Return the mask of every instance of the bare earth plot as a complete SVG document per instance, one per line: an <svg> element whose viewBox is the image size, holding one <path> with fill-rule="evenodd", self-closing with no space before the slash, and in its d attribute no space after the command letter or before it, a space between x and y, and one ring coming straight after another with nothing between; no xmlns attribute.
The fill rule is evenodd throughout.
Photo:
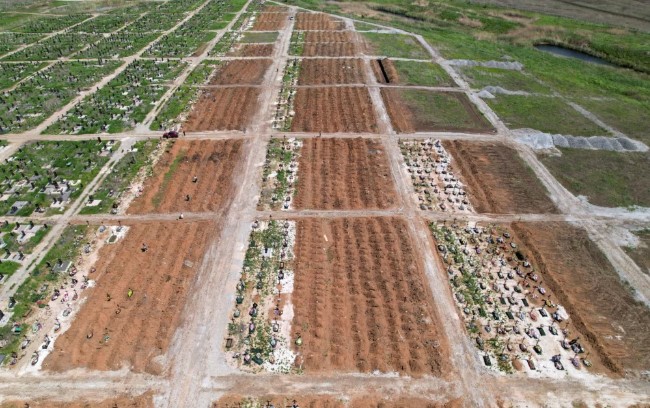
<svg viewBox="0 0 650 408"><path fill-rule="evenodd" d="M306 59L301 62L298 83L300 85L315 85L338 84L361 84L366 83L364 71L364 61L361 59L345 58L337 59L328 59Z"/></svg>
<svg viewBox="0 0 650 408"><path fill-rule="evenodd" d="M228 53L228 56L243 57L264 57L273 55L273 51L275 47L275 43L270 44L238 44L232 51Z"/></svg>
<svg viewBox="0 0 650 408"><path fill-rule="evenodd" d="M430 401L423 398L405 397L394 396L392 397L380 397L367 395L361 396L356 396L349 402L342 397L338 397L313 395L287 396L267 395L257 398L244 397L235 395L228 395L223 397L213 404L212 408L226 408L235 407L239 404L252 403L267 403L269 402L277 407L290 407L294 402L302 407L317 408L431 408L461 408L463 405L461 400L455 400L444 403L439 403Z"/></svg>
<svg viewBox="0 0 650 408"><path fill-rule="evenodd" d="M429 375L444 376L449 370L446 340L442 335L433 305L433 300L424 276L420 259L413 247L405 222L398 218L343 218L331 220L313 219L299 220L296 235L296 260L293 298L294 316L292 327L294 339L301 333L303 340L296 362L308 372L352 371L371 372L376 370L415 376Z"/></svg>
<svg viewBox="0 0 650 408"><path fill-rule="evenodd" d="M330 88L298 88L295 99L295 116L292 123L291 130L295 132L321 132L334 133L338 132L359 133L377 132L377 124L374 109L367 89L358 87L332 87Z"/></svg>
<svg viewBox="0 0 650 408"><path fill-rule="evenodd" d="M287 23L289 14L287 13L264 12L258 15L253 26L253 31L275 31L282 30Z"/></svg>
<svg viewBox="0 0 650 408"><path fill-rule="evenodd" d="M373 208L382 209L395 206L397 199L385 151L378 140L366 139L304 139L300 157L297 192L294 203L298 209L350 209Z"/></svg>
<svg viewBox="0 0 650 408"><path fill-rule="evenodd" d="M129 214L144 214L154 212L166 213L173 212L197 212L222 210L229 205L234 188L233 179L233 173L241 158L242 140L210 141L206 140L198 141L189 141L179 140L165 153L155 167L152 176L145 182L143 193L133 201L128 210ZM195 175L199 180L193 182ZM189 194L190 200L186 200Z"/></svg>
<svg viewBox="0 0 650 408"><path fill-rule="evenodd" d="M578 328L580 337L590 344L596 351L601 362L610 372L622 375L625 369L642 371L650 369L650 311L641 303L636 301L629 288L622 283L616 271L602 253L588 237L583 229L564 223L516 223L511 226L517 237L531 252L533 262L542 276L542 280L555 294L557 301L565 307L574 326Z"/></svg>
<svg viewBox="0 0 650 408"><path fill-rule="evenodd" d="M400 133L407 133L431 131L449 131L472 132L478 133L489 132L493 130L490 124L464 94L427 91L423 90L382 88L381 93L394 128Z"/></svg>
<svg viewBox="0 0 650 408"><path fill-rule="evenodd" d="M273 61L269 59L257 59L255 60L233 60L226 62L223 66L219 66L210 81L208 85L232 85L236 84L257 85L261 84L267 71Z"/></svg>
<svg viewBox="0 0 650 408"><path fill-rule="evenodd" d="M154 357L164 354L167 350L174 332L180 321L188 291L192 285L194 276L201 264L205 247L215 230L215 224L208 222L157 222L150 224L143 223L130 226L125 238L102 248L91 279L96 279L96 283L70 328L57 339L54 350L43 363L44 369L58 372L76 368L87 368L97 370L118 370L125 366L135 372L160 373L161 368ZM144 242L149 247L145 253L141 249ZM127 296L129 290L133 290L132 298Z"/></svg>
<svg viewBox="0 0 650 408"><path fill-rule="evenodd" d="M452 164L456 167L468 190L471 202L478 212L489 213L557 213L558 211L549 197L546 189L532 171L523 161L515 150L502 144L469 142L456 140L442 142L453 158Z"/></svg>
<svg viewBox="0 0 650 408"><path fill-rule="evenodd" d="M344 30L346 26L344 22L330 15L322 13L317 13L299 12L296 19L295 30L303 30L307 31L318 30L318 31L325 30Z"/></svg>
<svg viewBox="0 0 650 408"><path fill-rule="evenodd" d="M148 393L144 395L136 397L127 396L115 398L109 400L97 401L92 400L69 402L53 402L36 400L32 400L27 402L23 401L11 401L0 404L0 408L83 408L134 408L154 408L152 396Z"/></svg>
<svg viewBox="0 0 650 408"><path fill-rule="evenodd" d="M183 125L183 129L189 132L219 130L235 130L244 131L251 123L253 117L259 108L259 101L260 89L249 87L234 87L232 88L204 89L189 115L187 120Z"/></svg>

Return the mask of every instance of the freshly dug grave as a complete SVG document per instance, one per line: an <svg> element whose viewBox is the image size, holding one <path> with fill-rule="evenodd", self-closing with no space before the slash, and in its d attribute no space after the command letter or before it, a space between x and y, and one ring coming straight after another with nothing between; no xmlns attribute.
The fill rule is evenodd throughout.
<svg viewBox="0 0 650 408"><path fill-rule="evenodd" d="M244 397L236 395L228 395L223 397L213 404L211 408L227 408L236 407L240 404L255 402L262 404L270 403L277 407L290 407L295 400L296 404L301 407L318 408L459 408L463 406L462 401L458 400L450 401L446 403L433 402L423 398L401 397L397 396L381 398L374 396L356 396L349 401L341 397L337 398L323 395L311 395L289 396L268 395L261 397Z"/></svg>
<svg viewBox="0 0 650 408"><path fill-rule="evenodd" d="M298 83L300 85L349 84L362 84L367 82L364 73L365 65L363 59L335 59L325 58L323 59L303 59L300 66L300 73Z"/></svg>
<svg viewBox="0 0 650 408"><path fill-rule="evenodd" d="M60 402L40 400L22 401L9 401L0 404L0 408L23 408L27 407L32 408L153 408L154 406L150 392L141 396L135 397L125 396L108 400L98 401L87 400L81 401L72 401Z"/></svg>
<svg viewBox="0 0 650 408"><path fill-rule="evenodd" d="M320 209L324 210L341 209L383 209L395 206L397 199L388 161L380 140L360 139L313 138L304 140L299 163L298 185L294 204L297 209Z"/></svg>
<svg viewBox="0 0 650 408"><path fill-rule="evenodd" d="M183 212L201 212L222 210L230 204L234 190L233 173L242 156L243 140L196 140L192 141L178 140L163 155L155 167L152 176L145 182L142 194L133 201L127 212L133 214ZM197 182L193 182L194 176L198 178ZM186 200L188 194L191 200Z"/></svg>
<svg viewBox="0 0 650 408"><path fill-rule="evenodd" d="M580 333L571 333L571 338L578 336L597 352L597 356L591 355L592 360L598 358L610 372L622 375L625 370L646 371L650 369L650 310L640 302L636 301L630 290L621 280L616 271L598 247L589 238L585 230L566 223L513 223L512 228L517 239L531 251L533 263L541 275L544 286L549 287L557 299L553 299L565 307L572 323Z"/></svg>
<svg viewBox="0 0 650 408"><path fill-rule="evenodd" d="M245 57L263 57L272 56L274 50L275 44L238 44L232 51L227 54L228 56Z"/></svg>
<svg viewBox="0 0 650 408"><path fill-rule="evenodd" d="M303 30L307 31L312 30L345 30L345 24L342 20L336 19L328 14L320 13L299 12L296 19L295 30Z"/></svg>
<svg viewBox="0 0 650 408"><path fill-rule="evenodd" d="M452 165L468 189L470 202L478 212L502 214L515 213L559 213L548 194L547 190L514 149L498 143L487 143L455 140L443 142L444 147L453 158Z"/></svg>
<svg viewBox="0 0 650 408"><path fill-rule="evenodd" d="M165 222L139 223L131 226L125 238L113 244L107 244L99 251L99 259L95 265L96 271L88 277L96 281L95 286L88 289L88 296L69 329L56 340L53 352L44 360L43 369L60 372L76 368L85 368L93 370L120 370L124 365L132 371L159 374L161 369L155 359L166 352L181 318L188 292L201 265L206 245L211 241L217 227L213 222ZM149 247L145 253L141 249L144 242ZM130 289L134 291L130 299L127 294Z"/></svg>
<svg viewBox="0 0 650 408"><path fill-rule="evenodd" d="M357 46L353 43L343 43L334 42L330 43L305 43L303 49L302 55L306 57L322 56L327 57L351 57L357 55Z"/></svg>
<svg viewBox="0 0 650 408"><path fill-rule="evenodd" d="M259 107L259 101L260 91L258 88L246 87L234 87L232 88L208 89L203 90L199 99L194 106L188 117L187 121L183 125L183 129L189 132L198 131L225 130L235 130L244 131L250 125L253 118Z"/></svg>
<svg viewBox="0 0 650 408"><path fill-rule="evenodd" d="M464 94L453 92L439 92L409 89L396 89L382 88L381 94L395 130L401 133L407 133L433 131L455 131L476 133L493 132L494 130L489 123L480 113Z"/></svg>
<svg viewBox="0 0 650 408"><path fill-rule="evenodd" d="M398 73L394 65L392 60L387 58L372 60L371 65L376 79L378 83L387 84L399 84L400 82Z"/></svg>
<svg viewBox="0 0 650 408"><path fill-rule="evenodd" d="M292 338L302 337L302 346L294 346L297 353L296 364L309 372L337 371L346 372L394 372L414 376L428 375L443 376L449 371L448 347L433 305L433 300L418 253L414 248L406 223L400 218L379 217L375 218L304 219L297 220L295 277L293 299L294 317L292 327Z"/></svg>
<svg viewBox="0 0 650 408"><path fill-rule="evenodd" d="M278 31L283 29L287 23L289 14L288 13L266 12L258 14L252 29L254 31Z"/></svg>
<svg viewBox="0 0 650 408"><path fill-rule="evenodd" d="M265 75L272 62L270 59L257 59L253 60L232 60L227 62L223 65L219 66L209 82L209 85L257 85L262 84Z"/></svg>
<svg viewBox="0 0 650 408"><path fill-rule="evenodd" d="M295 114L292 123L291 130L295 132L322 132L333 133L337 132L356 133L377 132L377 121L368 90L361 87L326 87L324 88L298 88L294 104Z"/></svg>

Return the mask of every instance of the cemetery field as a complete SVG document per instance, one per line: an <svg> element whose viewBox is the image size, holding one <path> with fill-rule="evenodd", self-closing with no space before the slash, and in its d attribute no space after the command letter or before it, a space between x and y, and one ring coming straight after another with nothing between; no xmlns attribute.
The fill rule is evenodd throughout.
<svg viewBox="0 0 650 408"><path fill-rule="evenodd" d="M288 21L288 13L263 12L257 15L255 22L252 29L255 31L275 31L280 30L284 28Z"/></svg>
<svg viewBox="0 0 650 408"><path fill-rule="evenodd" d="M482 143L457 141L442 142L452 157L452 166L460 178L467 186L469 197L478 212L487 213L558 213L557 209L549 197L548 192L533 172L513 148L494 143Z"/></svg>
<svg viewBox="0 0 650 408"><path fill-rule="evenodd" d="M292 297L294 316L292 324L292 338L302 337L303 344L296 348L296 361L307 373L335 371L342 372L393 372L416 377L427 375L446 377L449 373L448 348L447 341L441 332L431 293L406 223L400 218L340 218L331 220L317 219L297 220L295 259L295 273Z"/></svg>
<svg viewBox="0 0 650 408"><path fill-rule="evenodd" d="M146 395L138 396L137 397L129 396L118 397L100 401L87 399L85 400L69 401L62 402L58 401L50 401L43 399L27 399L19 401L13 400L0 403L0 408L24 408L28 403L30 407L39 408L86 408L90 406L97 408L113 408L117 407L140 408L154 408L153 400L149 392Z"/></svg>
<svg viewBox="0 0 650 408"><path fill-rule="evenodd" d="M364 88L352 87L331 87L329 88L298 88L295 98L295 115L292 122L291 131L296 132L318 132L335 133L339 132L352 133L370 133L378 131L377 120L368 90Z"/></svg>
<svg viewBox="0 0 650 408"><path fill-rule="evenodd" d="M144 182L141 195L134 199L127 211L130 214L198 212L221 212L229 207L235 188L233 176L239 166L244 148L242 140L224 140L214 141L202 140L192 141L178 140L166 148L150 175ZM197 177L196 183L193 178Z"/></svg>
<svg viewBox="0 0 650 408"><path fill-rule="evenodd" d="M0 200L0 213L9 215L28 216L34 212L44 214L60 214L71 205L98 173L119 145L113 142L101 143L94 141L85 141L69 142L35 142L24 146L8 161L0 166L0 174L4 179L1 183L4 192Z"/></svg>
<svg viewBox="0 0 650 408"><path fill-rule="evenodd" d="M594 350L592 354L593 359L599 358L607 371L619 376L624 374L625 370L638 370L649 365L650 310L635 298L634 288L622 281L617 272L595 243L589 239L585 230L567 223L515 223L512 227L516 237L530 250L530 256L546 286L556 295L553 300L562 304L576 329L571 336L577 335Z"/></svg>
<svg viewBox="0 0 650 408"><path fill-rule="evenodd" d="M228 56L241 57L267 57L272 55L276 44L237 44L229 53L228 51Z"/></svg>
<svg viewBox="0 0 650 408"><path fill-rule="evenodd" d="M296 19L295 30L308 31L316 31L339 30L345 29L345 23L339 19L327 14L320 13L298 12Z"/></svg>
<svg viewBox="0 0 650 408"><path fill-rule="evenodd" d="M386 153L380 141L376 139L355 139L319 138L319 139L303 139L298 162L297 182L294 207L301 209L339 210L348 209L383 209L397 206L397 197Z"/></svg>
<svg viewBox="0 0 650 408"><path fill-rule="evenodd" d="M459 408L463 406L463 399L455 399L451 401L443 402L436 402L422 398L416 397L384 396L384 397L373 395L356 395L350 400L335 397L326 395L311 395L305 394L286 396L280 396L271 394L258 397L247 397L229 394L221 398L217 401L213 403L212 408L225 408L236 407L238 403L242 406L263 407L263 404L269 403L281 407L290 407L295 403L299 406L305 406L311 408L404 408L415 407L438 408Z"/></svg>
<svg viewBox="0 0 650 408"><path fill-rule="evenodd" d="M59 337L51 353L42 364L45 370L59 372L77 368L84 368L96 370L118 370L125 366L134 372L160 373L162 368L153 357L165 354L183 313L186 299L202 261L206 245L216 232L214 222L167 222L141 223L122 227L129 229L124 237L104 244L93 267L95 271L89 277L95 281L93 287L85 290L86 299L68 330ZM173 251L168 250L171 243L175 246ZM148 247L143 251L143 243Z"/></svg>

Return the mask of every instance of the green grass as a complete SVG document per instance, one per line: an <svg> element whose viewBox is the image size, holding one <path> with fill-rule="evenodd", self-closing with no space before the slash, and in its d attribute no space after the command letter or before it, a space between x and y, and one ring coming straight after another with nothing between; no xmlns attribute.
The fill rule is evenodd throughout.
<svg viewBox="0 0 650 408"><path fill-rule="evenodd" d="M410 90L401 90L400 95L402 100L409 108L413 113L416 124L414 130L419 131L433 130L439 128L454 129L464 129L480 127L488 127L487 121L482 118L483 123L477 123L455 93L438 92L423 90ZM460 98L465 98L464 95Z"/></svg>
<svg viewBox="0 0 650 408"><path fill-rule="evenodd" d="M499 116L507 126L513 129L524 128L530 128L547 133L580 136L606 135L606 131L597 126L559 98L530 96L499 95L494 99L488 99L487 102L490 106Z"/></svg>
<svg viewBox="0 0 650 408"><path fill-rule="evenodd" d="M614 128L630 137L641 141L650 146L650 133L648 129L650 122L650 105L634 99L621 96L613 98L586 98L576 99L573 101L585 108L594 114L601 120Z"/></svg>
<svg viewBox="0 0 650 408"><path fill-rule="evenodd" d="M384 56L398 58L422 59L424 60L432 58L427 52L418 42L415 38L409 35L372 33L367 32L361 34L369 43L371 49L371 53L378 56Z"/></svg>
<svg viewBox="0 0 650 408"><path fill-rule="evenodd" d="M243 43L274 43L277 39L279 32L246 32L240 42Z"/></svg>
<svg viewBox="0 0 650 408"><path fill-rule="evenodd" d="M639 170L650 168L650 153L620 153L616 152L561 148L562 156L541 156L542 161L556 178L569 190L574 194L586 196L591 204L608 207L650 206L650 179L641 175Z"/></svg>
<svg viewBox="0 0 650 408"><path fill-rule="evenodd" d="M29 241L21 244L17 241L18 233L13 231L15 231L16 223L10 223L1 227L0 228L0 232L4 233L1 239L6 245L1 251L17 252L20 250L26 254L32 253L35 246L39 244L49 231L49 229L44 228L40 228ZM29 228L29 222L25 225Z"/></svg>
<svg viewBox="0 0 650 408"><path fill-rule="evenodd" d="M143 140L136 142L132 148L138 151L128 153L118 162L93 194L93 199L102 201L98 206L85 206L81 209L80 215L106 213L110 211L115 203L120 201L122 193L127 189L134 178L143 166L149 165L151 161L150 157L153 151L160 142L157 140Z"/></svg>
<svg viewBox="0 0 650 408"><path fill-rule="evenodd" d="M650 227L642 230L634 231L632 232L639 238L639 244L636 248L626 247L624 248L625 252L633 259L645 274L650 275Z"/></svg>
<svg viewBox="0 0 650 408"><path fill-rule="evenodd" d="M550 94L550 88L537 82L534 77L525 74L519 71L476 66L474 67L465 67L459 70L474 89L481 89L487 86L498 86L511 91L523 91L531 93L544 94Z"/></svg>
<svg viewBox="0 0 650 408"><path fill-rule="evenodd" d="M19 263L11 261L2 261L2 263L0 263L0 274L5 276L5 280L19 269L20 265Z"/></svg>
<svg viewBox="0 0 650 408"><path fill-rule="evenodd" d="M380 29L382 27L380 27L362 22L354 22L354 24L355 30L360 31L368 31Z"/></svg>
<svg viewBox="0 0 650 408"><path fill-rule="evenodd" d="M451 77L445 72L440 65L429 62L419 62L395 60L393 63L398 73L400 84L422 86L456 86Z"/></svg>
<svg viewBox="0 0 650 408"><path fill-rule="evenodd" d="M46 66L46 63L32 62L30 63L0 64L0 89L5 89L13 85Z"/></svg>

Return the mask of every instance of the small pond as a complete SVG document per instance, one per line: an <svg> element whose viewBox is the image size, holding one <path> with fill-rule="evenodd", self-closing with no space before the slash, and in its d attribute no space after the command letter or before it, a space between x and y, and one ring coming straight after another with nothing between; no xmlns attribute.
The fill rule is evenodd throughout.
<svg viewBox="0 0 650 408"><path fill-rule="evenodd" d="M543 44L533 46L537 49L546 52L565 57L574 58L584 61L597 64L609 66L617 66L603 59L596 57L590 55L582 52L569 49L565 47Z"/></svg>

